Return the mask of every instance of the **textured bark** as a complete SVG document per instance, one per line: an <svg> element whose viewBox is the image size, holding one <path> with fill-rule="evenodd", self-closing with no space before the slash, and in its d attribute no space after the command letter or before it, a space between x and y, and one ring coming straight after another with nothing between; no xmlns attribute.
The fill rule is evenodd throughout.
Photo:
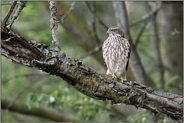
<svg viewBox="0 0 184 123"><path fill-rule="evenodd" d="M165 45L165 59L166 67L169 68L171 75L177 75L181 77L182 79L183 73L182 74L183 66L183 44L183 3L182 1L178 2L171 2L167 1L169 2L162 2L162 15L161 22L163 33L163 38Z"/></svg>
<svg viewBox="0 0 184 123"><path fill-rule="evenodd" d="M9 110L10 111L15 112L26 115L30 115L44 118L54 121L61 122L73 122L77 121L77 119L71 116L64 115L64 113L59 112L55 111L45 108L43 108L33 107L29 109L25 104L20 104L15 102L12 104L12 101L11 101L7 99L1 99L1 108L5 110ZM9 106L11 103L12 105L9 107Z"/></svg>
<svg viewBox="0 0 184 123"><path fill-rule="evenodd" d="M168 93L156 91L149 87L144 86L135 82L128 81L123 83L117 80L115 80L108 76L98 73L90 68L83 65L80 61L74 60L67 56L63 53L58 56L55 56L55 51L47 46L43 44L36 42L32 42L27 40L21 36L10 30L10 31L3 27L2 26L1 34L2 38L1 42L2 54L6 57L17 63L28 66L29 67L33 67L62 78L68 83L81 92L86 95L93 98L103 100L109 100L113 103L123 103L136 106L137 107L141 107L155 113L160 112L165 114L177 120L181 120L183 117L183 112L182 108L183 104L183 97L179 95Z"/></svg>

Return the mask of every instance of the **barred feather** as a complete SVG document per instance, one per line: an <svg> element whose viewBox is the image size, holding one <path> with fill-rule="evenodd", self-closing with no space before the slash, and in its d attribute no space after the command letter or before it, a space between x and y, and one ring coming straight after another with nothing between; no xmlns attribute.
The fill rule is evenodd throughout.
<svg viewBox="0 0 184 123"><path fill-rule="evenodd" d="M127 64L128 64L130 51L130 45L128 41L121 35L117 33L117 31L113 32L111 32L109 33L109 37L105 40L103 45L102 47L103 53L103 57L105 61L107 68L108 69L106 74L111 75L114 73L118 78L125 76Z"/></svg>

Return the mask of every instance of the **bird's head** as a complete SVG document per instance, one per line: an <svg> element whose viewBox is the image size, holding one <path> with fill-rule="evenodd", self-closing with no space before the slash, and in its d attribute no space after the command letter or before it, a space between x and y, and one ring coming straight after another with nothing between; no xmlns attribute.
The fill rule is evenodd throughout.
<svg viewBox="0 0 184 123"><path fill-rule="evenodd" d="M121 27L117 27L113 26L114 27L110 27L107 32L108 35L114 35L118 34L122 36L123 37L124 37L124 33L123 32L120 28Z"/></svg>

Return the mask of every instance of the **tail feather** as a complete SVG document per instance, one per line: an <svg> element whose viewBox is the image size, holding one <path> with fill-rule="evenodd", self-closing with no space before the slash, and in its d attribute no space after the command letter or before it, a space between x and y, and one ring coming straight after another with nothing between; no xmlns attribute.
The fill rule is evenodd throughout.
<svg viewBox="0 0 184 123"><path fill-rule="evenodd" d="M106 74L109 75L110 75L110 72L108 68Z"/></svg>

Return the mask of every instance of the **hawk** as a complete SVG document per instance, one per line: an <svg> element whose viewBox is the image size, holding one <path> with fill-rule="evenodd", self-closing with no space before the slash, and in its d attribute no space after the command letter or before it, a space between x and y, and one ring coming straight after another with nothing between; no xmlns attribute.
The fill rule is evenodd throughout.
<svg viewBox="0 0 184 123"><path fill-rule="evenodd" d="M110 27L107 32L108 33L108 37L104 42L102 47L103 57L105 61L107 67L107 71L106 73L107 75L111 75L114 78L120 79L124 81L126 81L127 77L127 71L130 55L130 45L128 41L124 37L123 31L118 27Z"/></svg>

